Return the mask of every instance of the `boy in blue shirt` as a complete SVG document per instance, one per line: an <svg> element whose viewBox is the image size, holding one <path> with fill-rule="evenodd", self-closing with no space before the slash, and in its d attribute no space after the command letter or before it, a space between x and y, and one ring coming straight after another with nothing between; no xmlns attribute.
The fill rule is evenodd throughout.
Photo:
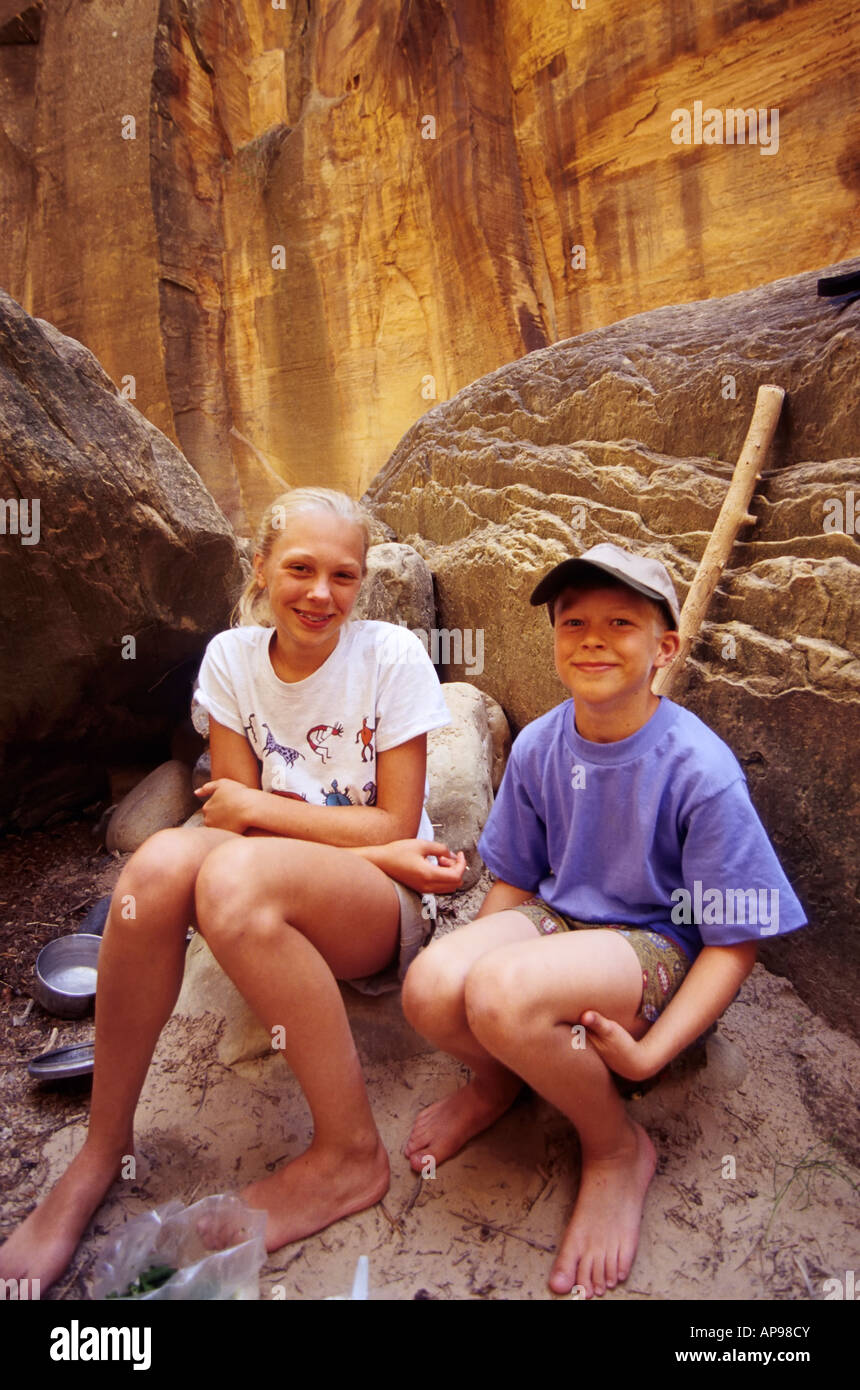
<svg viewBox="0 0 860 1390"><path fill-rule="evenodd" d="M573 697L524 728L517 740L478 849L496 879L475 921L431 945L413 964L403 986L403 1012L420 1032L473 1069L468 1085L419 1114L405 1150L416 1171L427 1154L442 1162L508 1110L524 1081L567 1115L579 1133L583 1167L576 1205L549 1278L553 1292L599 1294L628 1277L635 1255L645 1196L656 1166L656 1154L646 1131L626 1114L616 1077L638 1081L657 1073L720 1017L753 967L759 939L801 928L806 920L750 801L742 769L726 745L693 714L650 690L654 673L672 662L679 648L677 596L667 571L657 562L604 543L553 568L530 596L533 605L546 603L554 632L556 672Z"/></svg>

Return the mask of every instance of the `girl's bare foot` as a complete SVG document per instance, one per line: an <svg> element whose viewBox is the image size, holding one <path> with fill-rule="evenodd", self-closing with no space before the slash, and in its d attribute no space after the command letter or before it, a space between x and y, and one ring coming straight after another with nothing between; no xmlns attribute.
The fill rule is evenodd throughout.
<svg viewBox="0 0 860 1390"><path fill-rule="evenodd" d="M314 1144L304 1153L270 1177L251 1184L240 1193L247 1205L267 1211L266 1246L271 1253L286 1244L317 1232L344 1217L372 1206L383 1198L388 1189L390 1178L388 1158L380 1139L374 1139L344 1151L318 1147Z"/></svg>
<svg viewBox="0 0 860 1390"><path fill-rule="evenodd" d="M569 1293L575 1285L584 1288L586 1298L602 1294L627 1278L635 1258L645 1196L656 1167L656 1152L645 1130L631 1120L629 1142L614 1154L598 1159L584 1160L580 1186L574 1211L561 1245L549 1281L549 1286L555 1293Z"/></svg>
<svg viewBox="0 0 860 1390"><path fill-rule="evenodd" d="M463 1088L422 1110L418 1116L405 1146L404 1151L414 1171L420 1171L424 1157L432 1156L438 1165L455 1154L471 1139L494 1123L512 1104L523 1084L519 1078L505 1071L503 1075L490 1080L475 1077Z"/></svg>
<svg viewBox="0 0 860 1390"><path fill-rule="evenodd" d="M46 1197L0 1247L0 1278L39 1280L40 1296L58 1279L70 1262L90 1219L114 1181L120 1174L123 1155L93 1153L86 1143ZM133 1153L133 1147L129 1143L125 1153Z"/></svg>

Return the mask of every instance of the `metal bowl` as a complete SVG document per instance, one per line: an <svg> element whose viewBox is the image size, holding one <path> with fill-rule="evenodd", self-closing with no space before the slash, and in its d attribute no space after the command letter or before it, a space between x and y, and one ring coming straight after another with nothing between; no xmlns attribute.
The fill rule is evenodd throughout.
<svg viewBox="0 0 860 1390"><path fill-rule="evenodd" d="M101 936L79 933L59 938L47 944L40 952L36 962L34 996L46 1011L60 1018L76 1018L85 1014L93 1002L96 990L97 965Z"/></svg>

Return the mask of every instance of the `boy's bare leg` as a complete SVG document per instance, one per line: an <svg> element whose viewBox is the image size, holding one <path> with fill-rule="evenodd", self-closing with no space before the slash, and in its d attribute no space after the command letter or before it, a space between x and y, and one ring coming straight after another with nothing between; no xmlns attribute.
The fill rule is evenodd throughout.
<svg viewBox="0 0 860 1390"><path fill-rule="evenodd" d="M537 932L527 917L515 912L497 912L481 918L432 944L412 963L402 990L402 1008L409 1022L435 1045L470 1066L473 1075L465 1086L419 1112L403 1150L415 1171L420 1171L424 1155L432 1155L438 1165L454 1155L471 1139L495 1122L508 1109L522 1088L522 1079L497 1060L475 1037L466 1015L466 981L474 965L487 953L517 942L533 942Z"/></svg>
<svg viewBox="0 0 860 1390"><path fill-rule="evenodd" d="M0 1247L0 1278L39 1278L43 1293L66 1268L91 1217L119 1173L123 1156L133 1153L133 1115L158 1036L176 1002L182 979L187 928L194 920L194 881L205 857L226 839L238 839L231 832L202 827L161 831L145 842L125 867L114 892L100 953L95 1032L95 1063L89 1127L83 1147L44 1200Z"/></svg>
<svg viewBox="0 0 860 1390"><path fill-rule="evenodd" d="M373 974L390 963L399 937L399 901L391 882L380 869L350 852L315 843L273 838L243 839L220 848L206 862L197 880L197 922L213 953L265 1027L282 1046L283 1057L301 1085L312 1112L314 1132L309 1149L268 1178L253 1183L241 1193L249 1204L268 1211L267 1248L272 1251L381 1200L390 1184L388 1159L374 1121L336 976L344 980Z"/></svg>
<svg viewBox="0 0 860 1390"><path fill-rule="evenodd" d="M630 1120L606 1065L591 1046L581 1047L582 1035L573 1033L572 1026L586 1009L594 1007L639 1037L648 1027L636 1017L642 994L641 964L629 943L616 932L599 930L568 933L542 940L502 947L481 959L471 971L466 986L466 1007L470 1028L485 1048L570 1118L578 1132L582 1154L582 1174L575 1208L550 1277L550 1288L564 1294L578 1284L588 1297L613 1287L628 1276L635 1256L645 1196L656 1166L656 1152L642 1127Z"/></svg>
<svg viewBox="0 0 860 1390"><path fill-rule="evenodd" d="M644 1198L657 1160L646 1131L629 1119L607 1068L592 1047L574 1048L571 1026L587 1008L597 1008L640 1037L646 1026L636 1017L643 985L638 959L626 939L609 931L564 933L544 941L524 915L505 911L479 920L427 949L410 970L404 988L404 1011L419 1031L475 1069L469 1085L420 1113L406 1147L413 1168L420 1169L422 1156L431 1152L439 1164L495 1120L511 1104L522 1078L569 1117L579 1133L582 1150L582 1174L576 1206L549 1281L555 1292L569 1292L575 1284L598 1294L628 1275L635 1253Z"/></svg>

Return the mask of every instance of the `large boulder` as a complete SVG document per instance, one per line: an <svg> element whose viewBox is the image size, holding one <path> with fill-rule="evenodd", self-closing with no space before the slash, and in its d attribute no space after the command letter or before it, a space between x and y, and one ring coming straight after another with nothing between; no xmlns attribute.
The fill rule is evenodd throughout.
<svg viewBox="0 0 860 1390"><path fill-rule="evenodd" d="M191 681L209 636L225 626L242 581L242 564L230 526L183 455L120 394L87 348L31 316L0 290L0 684L0 825L34 826L55 812L97 799L105 788L105 769L113 760L161 762L168 752L171 728L188 712Z"/></svg>
<svg viewBox="0 0 860 1390"><path fill-rule="evenodd" d="M777 435L751 507L758 524L743 527L675 697L724 736L744 765L755 802L813 926L762 947L765 963L789 974L803 998L838 1025L857 1029L857 1015L850 966L860 955L856 916L856 839L848 830L856 803L851 780L860 678L857 656L857 546L850 495L860 498L860 429L858 304L840 309L816 295L817 274L806 274L743 294L650 312L528 355L476 382L423 417L406 435L364 499L381 521L425 556L436 580L438 622L447 628L484 629L484 669L469 679L496 697L517 729L565 698L554 671L547 614L530 608L527 597L540 575L561 558L608 539L666 559L684 598L722 502L760 384L775 382L788 392ZM832 268L834 272L860 269L856 260Z"/></svg>
<svg viewBox="0 0 860 1390"><path fill-rule="evenodd" d="M276 1041L263 1027L236 987L217 962L204 938L197 932L189 944L182 987L174 1012L180 1018L198 1019L208 1014L218 1021L217 1059L224 1066L230 1067L239 1063L273 1055ZM399 991L376 997L367 996L342 983L340 987L349 1015L350 1026L363 1063L390 1062L433 1050L432 1045L414 1031L403 1016Z"/></svg>

